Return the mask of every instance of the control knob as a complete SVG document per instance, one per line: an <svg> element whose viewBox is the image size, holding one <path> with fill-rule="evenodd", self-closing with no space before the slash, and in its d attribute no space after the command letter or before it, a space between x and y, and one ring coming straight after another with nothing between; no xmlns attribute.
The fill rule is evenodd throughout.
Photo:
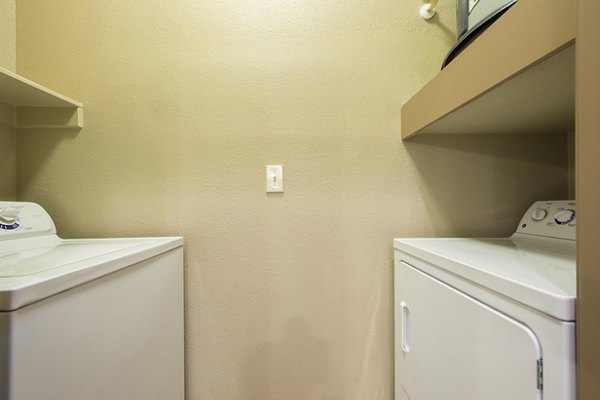
<svg viewBox="0 0 600 400"><path fill-rule="evenodd" d="M19 227L18 219L19 211L18 209L11 207L7 207L9 208L4 208L0 209L0 229L5 230L11 230L15 229Z"/></svg>
<svg viewBox="0 0 600 400"><path fill-rule="evenodd" d="M555 214L554 219L557 224L562 225L566 225L574 221L575 219L575 210L571 209L565 209L560 211L559 211Z"/></svg>
<svg viewBox="0 0 600 400"><path fill-rule="evenodd" d="M535 221L540 221L544 219L547 215L547 211L545 209L541 208L537 208L533 211L532 215L532 219Z"/></svg>

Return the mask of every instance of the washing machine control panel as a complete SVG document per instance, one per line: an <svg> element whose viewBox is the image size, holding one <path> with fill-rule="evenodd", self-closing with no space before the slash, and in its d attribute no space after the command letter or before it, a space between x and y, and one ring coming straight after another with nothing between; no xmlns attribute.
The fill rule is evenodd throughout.
<svg viewBox="0 0 600 400"><path fill-rule="evenodd" d="M517 229L517 233L523 233L541 236L565 239L575 240L576 222L576 204L574 200L569 201L539 201L532 204L522 218Z"/></svg>
<svg viewBox="0 0 600 400"><path fill-rule="evenodd" d="M20 223L19 216L19 209L12 207L8 207L4 208L0 208L0 229L7 230L12 230L16 229L20 226L19 221Z"/></svg>
<svg viewBox="0 0 600 400"><path fill-rule="evenodd" d="M16 239L28 237L56 234L54 223L48 213L39 205L35 203L25 202L10 202L0 201L0 240Z"/></svg>

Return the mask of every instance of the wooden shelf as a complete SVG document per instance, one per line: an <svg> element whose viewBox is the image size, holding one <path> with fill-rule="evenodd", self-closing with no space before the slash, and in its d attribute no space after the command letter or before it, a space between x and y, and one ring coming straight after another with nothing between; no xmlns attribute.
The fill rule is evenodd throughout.
<svg viewBox="0 0 600 400"><path fill-rule="evenodd" d="M63 95L5 69L0 68L0 101L16 109L15 128L74 129L83 129L83 119L82 104Z"/></svg>
<svg viewBox="0 0 600 400"><path fill-rule="evenodd" d="M406 139L416 134L435 133L532 133L568 132L574 130L574 47L577 5L576 0L547 1L543 0L520 0L480 36L451 63L402 107L402 138Z"/></svg>

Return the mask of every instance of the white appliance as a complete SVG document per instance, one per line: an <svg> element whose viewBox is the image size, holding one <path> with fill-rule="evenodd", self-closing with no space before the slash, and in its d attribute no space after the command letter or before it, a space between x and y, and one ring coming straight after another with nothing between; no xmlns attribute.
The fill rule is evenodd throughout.
<svg viewBox="0 0 600 400"><path fill-rule="evenodd" d="M457 26L457 41L448 53L442 64L442 69L445 67L500 17L513 5L518 1L516 0L457 0L456 4Z"/></svg>
<svg viewBox="0 0 600 400"><path fill-rule="evenodd" d="M489 20L494 18L498 14L503 12L515 3L518 0L457 0L457 34L459 39L470 32L476 29Z"/></svg>
<svg viewBox="0 0 600 400"><path fill-rule="evenodd" d="M183 320L183 261L182 238L86 239L65 240L58 237L52 220L43 208L34 203L16 202L0 202L0 400L184 400Z"/></svg>
<svg viewBox="0 0 600 400"><path fill-rule="evenodd" d="M514 399L575 400L575 328L576 260L575 254L576 206L574 201L545 201L534 203L524 215L516 231L510 238L471 238L395 239L395 400L501 400Z"/></svg>

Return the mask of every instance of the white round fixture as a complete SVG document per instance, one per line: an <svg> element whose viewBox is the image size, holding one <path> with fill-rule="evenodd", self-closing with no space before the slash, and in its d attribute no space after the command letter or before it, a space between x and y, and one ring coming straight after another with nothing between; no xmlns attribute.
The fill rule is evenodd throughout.
<svg viewBox="0 0 600 400"><path fill-rule="evenodd" d="M554 218L556 223L560 225L565 225L571 223L575 218L575 210L570 209L566 209L560 211L555 214Z"/></svg>
<svg viewBox="0 0 600 400"><path fill-rule="evenodd" d="M17 229L20 226L18 217L19 215L19 210L15 208L11 207L4 208L0 208L0 230L5 231L9 231Z"/></svg>
<svg viewBox="0 0 600 400"><path fill-rule="evenodd" d="M537 208L533 211L532 215L532 219L535 221L540 221L544 219L547 215L547 211L545 209L541 208Z"/></svg>
<svg viewBox="0 0 600 400"><path fill-rule="evenodd" d="M436 13L436 11L433 5L429 3L425 3L420 9L419 13L421 17L427 20L428 20L434 17Z"/></svg>
<svg viewBox="0 0 600 400"><path fill-rule="evenodd" d="M15 208L11 207L7 207L9 208L4 208L0 209L0 222L7 223L14 223L16 219L19 214L19 210Z"/></svg>

